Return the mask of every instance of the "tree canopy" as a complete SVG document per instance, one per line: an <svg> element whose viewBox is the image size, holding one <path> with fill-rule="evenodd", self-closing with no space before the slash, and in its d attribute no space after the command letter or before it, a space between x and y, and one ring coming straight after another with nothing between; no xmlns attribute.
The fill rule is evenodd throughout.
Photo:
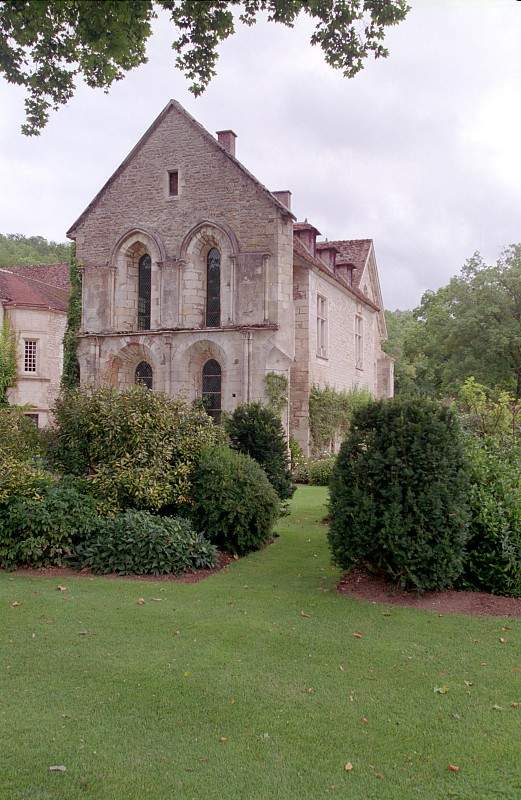
<svg viewBox="0 0 521 800"><path fill-rule="evenodd" d="M521 243L506 249L495 265L487 265L478 252L467 261L460 274L439 290L425 292L419 307L409 316L393 320L400 328L399 332L391 330L390 343L386 349L399 358L397 376L406 375L410 382L398 383L398 392L416 392L441 396L454 396L466 379L472 376L487 387L498 387L521 397Z"/></svg>
<svg viewBox="0 0 521 800"><path fill-rule="evenodd" d="M26 88L26 121L22 128L24 135L38 135L47 123L51 109L56 110L74 95L77 79L82 78L90 87L108 90L114 81L122 79L129 70L146 62L146 44L152 33L152 22L161 8L168 13L174 29L173 48L176 54L176 65L191 83L190 88L195 95L201 94L215 75L219 44L234 33L237 20L251 26L264 14L269 21L292 27L300 13L308 15L316 25L310 43L322 47L326 62L348 77L353 77L363 68L365 59L372 53L375 58L388 56L388 51L383 43L386 27L402 22L409 9L406 0L204 0L42 0L0 0L0 74L9 82Z"/></svg>
<svg viewBox="0 0 521 800"><path fill-rule="evenodd" d="M69 261L71 243L59 243L47 240L40 236L32 236L28 237L21 234L0 234L0 268L18 265L27 265L46 264Z"/></svg>

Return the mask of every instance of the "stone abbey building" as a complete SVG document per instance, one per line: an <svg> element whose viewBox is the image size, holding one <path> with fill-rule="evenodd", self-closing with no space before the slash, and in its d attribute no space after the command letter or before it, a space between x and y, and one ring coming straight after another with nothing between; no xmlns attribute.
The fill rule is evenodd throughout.
<svg viewBox="0 0 521 800"><path fill-rule="evenodd" d="M266 376L272 372L286 377L289 390L286 423L290 432L308 452L308 395L314 384L346 389L365 387L378 397L393 395L392 360L380 349L387 332L372 240L316 241L320 234L312 224L296 221L291 211L290 191L269 191L235 158L235 133L221 130L216 139L172 99L69 231L83 272L82 323L79 347L81 383L125 387L140 381L155 390L192 399L201 398L214 416L243 402L266 398Z"/></svg>

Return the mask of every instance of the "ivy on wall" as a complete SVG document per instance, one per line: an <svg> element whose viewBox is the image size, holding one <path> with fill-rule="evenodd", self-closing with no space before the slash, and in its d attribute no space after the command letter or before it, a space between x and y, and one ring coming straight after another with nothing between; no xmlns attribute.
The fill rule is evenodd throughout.
<svg viewBox="0 0 521 800"><path fill-rule="evenodd" d="M268 407L275 413L280 416L287 405L288 401L288 380L286 376L282 374L274 372L268 372L265 376L264 381Z"/></svg>
<svg viewBox="0 0 521 800"><path fill-rule="evenodd" d="M73 243L71 251L69 274L70 274L70 290L67 325L63 341L64 358L63 359L62 388L71 389L78 386L80 375L77 354L77 339L81 321L81 278L76 259L75 246Z"/></svg>
<svg viewBox="0 0 521 800"><path fill-rule="evenodd" d="M0 405L6 405L8 401L7 398L7 390L15 385L17 376L16 347L16 339L14 333L11 329L7 318L4 318L0 332Z"/></svg>
<svg viewBox="0 0 521 800"><path fill-rule="evenodd" d="M373 399L371 393L364 389L355 389L348 391L340 391L328 386L323 387L313 386L309 398L309 416L311 447L313 455L317 456L336 451L340 443L347 433L353 413L357 408Z"/></svg>

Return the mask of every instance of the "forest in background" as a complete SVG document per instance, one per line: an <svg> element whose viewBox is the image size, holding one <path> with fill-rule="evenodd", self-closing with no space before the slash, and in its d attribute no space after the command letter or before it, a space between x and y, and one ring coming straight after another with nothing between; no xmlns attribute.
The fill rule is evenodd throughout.
<svg viewBox="0 0 521 800"><path fill-rule="evenodd" d="M70 257L71 243L65 242L60 243L48 240L41 236L25 236L21 234L0 234L0 268L18 265L30 265L55 263L68 261Z"/></svg>

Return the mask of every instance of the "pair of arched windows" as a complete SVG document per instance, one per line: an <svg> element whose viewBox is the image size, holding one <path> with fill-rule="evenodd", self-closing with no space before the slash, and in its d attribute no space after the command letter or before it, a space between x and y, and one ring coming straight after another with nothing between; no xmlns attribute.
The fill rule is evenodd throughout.
<svg viewBox="0 0 521 800"><path fill-rule="evenodd" d="M220 364L214 359L210 359L204 365L202 369L202 400L207 413L217 422L219 422L221 414L222 382L222 372ZM146 387L151 390L153 389L153 370L149 363L142 361L137 366L135 370L135 383Z"/></svg>
<svg viewBox="0 0 521 800"><path fill-rule="evenodd" d="M219 327L221 315L220 286L221 282L221 256L218 248L211 248L207 254L206 265L206 298L205 321L206 327ZM152 264L150 255L146 253L139 258L138 269L138 330L149 330L151 323L151 272Z"/></svg>

